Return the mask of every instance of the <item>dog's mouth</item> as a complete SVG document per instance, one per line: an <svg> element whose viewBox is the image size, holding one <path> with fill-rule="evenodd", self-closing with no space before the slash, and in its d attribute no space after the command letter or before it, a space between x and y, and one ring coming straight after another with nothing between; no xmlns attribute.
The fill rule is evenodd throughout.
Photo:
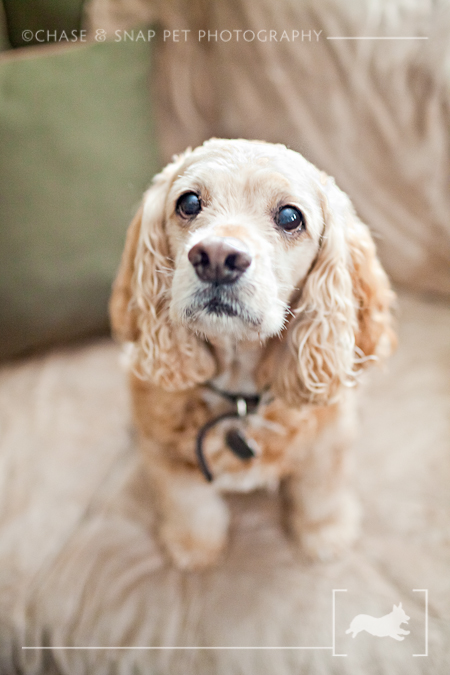
<svg viewBox="0 0 450 675"><path fill-rule="evenodd" d="M213 298L204 306L204 310L209 314L220 316L224 316L235 317L240 315L239 308L228 303L224 302L217 298Z"/></svg>
<svg viewBox="0 0 450 675"><path fill-rule="evenodd" d="M242 301L236 298L235 293L220 286L196 292L191 303L185 310L185 319L189 322L194 322L201 321L207 317L212 319L217 318L235 318L255 328L259 326L262 322L262 317L256 315L248 309Z"/></svg>

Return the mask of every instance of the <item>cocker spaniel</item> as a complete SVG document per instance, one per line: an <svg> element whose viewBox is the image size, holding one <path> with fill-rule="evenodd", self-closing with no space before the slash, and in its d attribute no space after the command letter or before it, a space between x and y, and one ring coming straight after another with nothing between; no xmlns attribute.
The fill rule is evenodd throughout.
<svg viewBox="0 0 450 675"><path fill-rule="evenodd" d="M349 450L354 432L354 394L358 373L370 362L388 355L394 342L390 308L393 296L367 227L357 217L348 198L330 178L297 153L281 145L253 141L214 139L177 157L154 180L130 226L110 305L113 330L119 341L126 342L135 422L159 515L159 535L172 560L180 567L190 570L214 564L226 544L229 513L221 493L282 484L289 529L305 554L312 558L327 559L336 556L352 542L358 530L358 509L349 484Z"/></svg>

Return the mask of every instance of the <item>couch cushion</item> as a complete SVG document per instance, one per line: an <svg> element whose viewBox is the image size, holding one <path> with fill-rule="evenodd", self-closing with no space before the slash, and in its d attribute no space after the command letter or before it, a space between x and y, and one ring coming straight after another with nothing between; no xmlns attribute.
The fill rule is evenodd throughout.
<svg viewBox="0 0 450 675"><path fill-rule="evenodd" d="M0 62L0 201L2 205L0 216L0 355L5 358L59 340L66 340L107 329L107 301L123 244L125 231L140 196L156 169L156 152L148 90L150 60L149 43L110 43L67 48L47 47L20 50L20 56L5 54Z"/></svg>

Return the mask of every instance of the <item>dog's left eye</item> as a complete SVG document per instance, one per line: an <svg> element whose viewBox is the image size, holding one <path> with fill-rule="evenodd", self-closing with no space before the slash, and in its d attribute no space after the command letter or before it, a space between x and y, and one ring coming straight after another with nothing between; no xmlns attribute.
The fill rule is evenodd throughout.
<svg viewBox="0 0 450 675"><path fill-rule="evenodd" d="M197 215L201 211L202 207L200 197L196 193L192 192L188 192L180 196L177 202L176 207L176 211L183 217L187 218L191 218Z"/></svg>
<svg viewBox="0 0 450 675"><path fill-rule="evenodd" d="M286 231L291 231L303 228L305 224L303 215L300 210L295 207L290 206L286 206L281 208L278 212L275 217L275 221L277 225L281 228Z"/></svg>

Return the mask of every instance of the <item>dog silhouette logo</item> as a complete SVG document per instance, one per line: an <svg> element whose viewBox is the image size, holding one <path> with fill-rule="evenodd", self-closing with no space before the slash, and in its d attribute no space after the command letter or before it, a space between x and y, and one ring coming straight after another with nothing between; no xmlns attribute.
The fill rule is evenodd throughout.
<svg viewBox="0 0 450 675"><path fill-rule="evenodd" d="M359 633L364 630L374 636L383 637L390 637L399 641L405 640L403 636L407 635L411 632L404 630L400 627L402 623L408 623L410 617L404 612L401 601L397 607L394 603L392 612L384 616L377 618L365 614L361 614L354 617L346 634L352 633L352 639Z"/></svg>

